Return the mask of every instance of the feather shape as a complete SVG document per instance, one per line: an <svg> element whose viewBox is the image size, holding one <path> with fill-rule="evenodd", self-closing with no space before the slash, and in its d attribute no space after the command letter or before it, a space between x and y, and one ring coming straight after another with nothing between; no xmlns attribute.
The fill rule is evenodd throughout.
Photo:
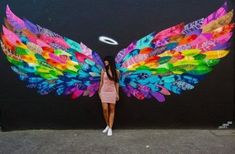
<svg viewBox="0 0 235 154"><path fill-rule="evenodd" d="M170 95L171 93L180 94L184 91L191 90L196 86L204 76L213 70L214 66L218 64L221 58L225 57L230 52L226 49L229 47L229 41L232 36L232 31L234 27L234 22L232 24L233 10L228 12L226 1L219 9L208 16L208 17L199 19L185 25L181 23L156 33L155 32L148 35L137 41L133 42L126 48L119 52L116 57L116 64L121 74L120 85L124 91L129 96L133 96L140 100L145 99L154 98L159 102L164 102L165 99L164 95Z"/></svg>
<svg viewBox="0 0 235 154"><path fill-rule="evenodd" d="M20 79L27 82L27 87L32 88L36 88L38 92L43 95L48 94L54 91L59 95L71 95L72 100L84 95L84 91L89 97L93 96L98 89L100 78L100 74L103 64L99 55L90 49L83 43L78 43L70 39L61 36L49 30L31 22L26 19L22 19L18 17L11 11L9 6L7 4L6 11L6 15L5 26L2 27L3 31L3 35L1 37L1 45L3 50L6 55L8 60L12 65L12 70L18 74ZM80 84L85 83L87 84Z"/></svg>

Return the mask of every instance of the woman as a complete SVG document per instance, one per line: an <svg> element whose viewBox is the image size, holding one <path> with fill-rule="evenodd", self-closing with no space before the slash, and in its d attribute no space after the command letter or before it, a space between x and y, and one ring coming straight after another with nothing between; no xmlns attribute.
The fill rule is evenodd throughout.
<svg viewBox="0 0 235 154"><path fill-rule="evenodd" d="M114 119L115 113L115 109L116 101L120 100L119 99L119 82L118 84L120 74L118 70L116 70L115 62L113 58L110 56L106 56L104 59L105 69L102 69L101 75L101 79L99 87L99 94L102 104L103 114L105 121L107 125L105 129L101 132L106 133L107 133L108 136L112 136L112 130Z"/></svg>

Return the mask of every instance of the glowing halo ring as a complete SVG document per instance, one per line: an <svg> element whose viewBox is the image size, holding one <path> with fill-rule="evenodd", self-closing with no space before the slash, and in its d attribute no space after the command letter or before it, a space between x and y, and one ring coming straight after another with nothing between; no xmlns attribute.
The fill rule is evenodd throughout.
<svg viewBox="0 0 235 154"><path fill-rule="evenodd" d="M107 44L112 45L118 45L118 42L111 38L106 36L99 36L99 41L100 41Z"/></svg>

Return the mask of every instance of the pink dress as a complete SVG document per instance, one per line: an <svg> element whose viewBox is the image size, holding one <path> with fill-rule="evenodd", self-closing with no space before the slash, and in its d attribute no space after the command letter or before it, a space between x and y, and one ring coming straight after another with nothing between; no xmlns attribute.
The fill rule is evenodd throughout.
<svg viewBox="0 0 235 154"><path fill-rule="evenodd" d="M100 98L102 103L110 103L115 104L116 102L116 96L117 94L115 86L115 82L109 79L106 72L104 70L103 83L103 84L100 90Z"/></svg>

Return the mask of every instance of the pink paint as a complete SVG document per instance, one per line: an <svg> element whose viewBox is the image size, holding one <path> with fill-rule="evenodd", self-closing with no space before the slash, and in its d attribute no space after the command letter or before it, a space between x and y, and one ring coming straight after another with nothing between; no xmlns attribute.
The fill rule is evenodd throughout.
<svg viewBox="0 0 235 154"><path fill-rule="evenodd" d="M154 42L158 40L160 40L170 37L175 36L181 34L181 33L184 28L184 24L182 23L177 25L176 25L172 27L166 29L160 32L155 35L153 43Z"/></svg>
<svg viewBox="0 0 235 154"><path fill-rule="evenodd" d="M88 48L85 44L81 43L80 44L82 50L82 54L83 54L91 58L92 60L92 50Z"/></svg>
<svg viewBox="0 0 235 154"><path fill-rule="evenodd" d="M191 46L196 46L198 44L202 43L211 39L212 35L208 33L209 34L203 34L199 35L196 39L189 43Z"/></svg>
<svg viewBox="0 0 235 154"><path fill-rule="evenodd" d="M11 44L16 45L16 42L21 42L18 36L14 33L9 30L4 26L2 26L3 32L4 35Z"/></svg>
<svg viewBox="0 0 235 154"><path fill-rule="evenodd" d="M157 86L161 88L160 93L162 93L164 95L171 95L171 94L165 87L158 85Z"/></svg>
<svg viewBox="0 0 235 154"><path fill-rule="evenodd" d="M62 62L62 64L66 64L66 60L63 59L58 56L54 55L56 54L50 53L49 54L50 58L54 61L61 64Z"/></svg>
<svg viewBox="0 0 235 154"><path fill-rule="evenodd" d="M148 58L148 54L139 54L131 58L124 62L122 66L126 68L131 65L145 60Z"/></svg>
<svg viewBox="0 0 235 154"><path fill-rule="evenodd" d="M24 21L15 15L10 9L8 5L6 7L6 13L7 19L10 23L15 29L20 29L21 30L25 28L25 26Z"/></svg>
<svg viewBox="0 0 235 154"><path fill-rule="evenodd" d="M50 48L50 46L41 40L39 39L37 39L36 41L37 42L35 43L41 47L46 47Z"/></svg>
<svg viewBox="0 0 235 154"><path fill-rule="evenodd" d="M75 90L74 91L71 97L73 99L75 99L81 96L84 91L82 90L77 89Z"/></svg>
<svg viewBox="0 0 235 154"><path fill-rule="evenodd" d="M78 52L75 52L75 55L78 62L83 63L84 63L85 59L88 59L86 58L90 59L90 58L83 54Z"/></svg>
<svg viewBox="0 0 235 154"><path fill-rule="evenodd" d="M203 23L202 26L206 25L212 21L218 19L220 17L221 17L227 13L227 2L226 2L222 5L224 6L222 6L216 11L211 14L206 18L205 18Z"/></svg>

